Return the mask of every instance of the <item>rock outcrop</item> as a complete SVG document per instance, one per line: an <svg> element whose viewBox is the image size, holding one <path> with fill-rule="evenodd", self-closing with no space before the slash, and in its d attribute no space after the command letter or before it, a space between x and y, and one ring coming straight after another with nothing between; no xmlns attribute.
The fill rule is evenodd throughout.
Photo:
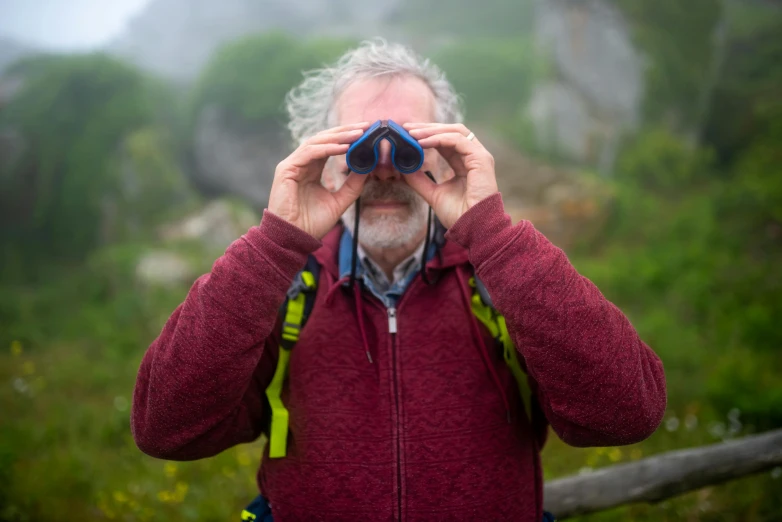
<svg viewBox="0 0 782 522"><path fill-rule="evenodd" d="M223 253L228 246L260 221L260 217L245 206L222 199L212 201L202 208L175 221L166 224L158 228L159 244L140 254L135 266L135 280L145 287L170 287L190 285L198 275L207 271L215 258Z"/></svg>
<svg viewBox="0 0 782 522"><path fill-rule="evenodd" d="M625 131L633 129L638 125L644 92L645 70L644 59L632 42L627 21L612 3L604 0L536 0L536 40L540 48L550 57L555 73L555 80L538 85L529 102L527 113L534 125L539 142L544 149L553 151L577 163L594 165L604 172L611 169L620 137Z"/></svg>
<svg viewBox="0 0 782 522"><path fill-rule="evenodd" d="M280 128L249 128L245 125L237 124L220 107L210 106L202 110L194 131L190 174L195 183L202 192L213 195L231 195L242 199L257 209L262 209L266 206L276 166L291 150L289 136Z"/></svg>

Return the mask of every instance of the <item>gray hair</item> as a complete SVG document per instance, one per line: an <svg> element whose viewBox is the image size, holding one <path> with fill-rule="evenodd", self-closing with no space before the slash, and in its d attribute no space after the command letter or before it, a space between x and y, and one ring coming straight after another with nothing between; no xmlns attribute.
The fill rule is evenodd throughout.
<svg viewBox="0 0 782 522"><path fill-rule="evenodd" d="M399 44L390 43L378 38L362 42L357 48L347 52L332 66L305 72L303 81L286 95L285 105L289 118L288 128L295 143L299 144L311 136L336 124L334 110L335 103L343 91L354 81L375 77L407 75L418 78L425 82L433 92L435 101L435 120L440 123L458 123L462 121L461 101L442 71L427 59L423 59L410 48Z"/></svg>

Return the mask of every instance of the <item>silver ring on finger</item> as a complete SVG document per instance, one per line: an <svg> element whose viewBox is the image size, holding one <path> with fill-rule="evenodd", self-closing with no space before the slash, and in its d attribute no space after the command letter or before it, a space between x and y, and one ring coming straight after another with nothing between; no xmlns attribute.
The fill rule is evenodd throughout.
<svg viewBox="0 0 782 522"><path fill-rule="evenodd" d="M467 136L467 140L472 141L475 137L475 136L474 132L470 132Z"/></svg>

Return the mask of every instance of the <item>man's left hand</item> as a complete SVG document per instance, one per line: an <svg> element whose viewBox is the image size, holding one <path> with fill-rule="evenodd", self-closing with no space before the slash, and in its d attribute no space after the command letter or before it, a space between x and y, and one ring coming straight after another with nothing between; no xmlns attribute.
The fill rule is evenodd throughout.
<svg viewBox="0 0 782 522"><path fill-rule="evenodd" d="M476 138L468 139L471 132L463 124L409 123L403 126L419 144L424 149L436 149L453 169L455 176L449 180L436 185L421 171L404 177L405 181L424 198L433 209L443 225L448 229L470 208L487 197L497 193L498 189L494 168L494 158Z"/></svg>

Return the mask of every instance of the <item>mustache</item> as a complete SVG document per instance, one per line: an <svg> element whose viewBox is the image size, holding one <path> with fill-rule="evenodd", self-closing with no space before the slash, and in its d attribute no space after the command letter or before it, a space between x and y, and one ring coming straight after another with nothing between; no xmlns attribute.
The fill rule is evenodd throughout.
<svg viewBox="0 0 782 522"><path fill-rule="evenodd" d="M415 202L419 196L410 186L404 183L396 182L382 182L375 180L368 180L364 187L361 196L362 203L367 203L375 201L393 201L411 204Z"/></svg>

